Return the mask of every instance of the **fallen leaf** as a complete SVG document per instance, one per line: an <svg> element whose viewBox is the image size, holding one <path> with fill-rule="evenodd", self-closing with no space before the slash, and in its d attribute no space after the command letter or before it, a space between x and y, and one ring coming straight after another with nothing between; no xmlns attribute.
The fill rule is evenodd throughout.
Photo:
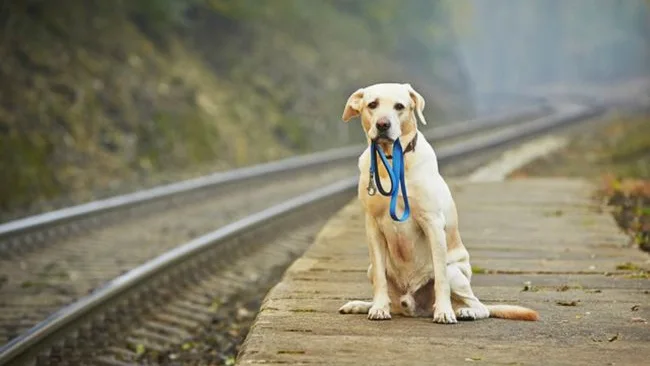
<svg viewBox="0 0 650 366"><path fill-rule="evenodd" d="M221 305L221 302L218 300L214 300L211 304L208 310L211 312L217 312L219 309Z"/></svg>
<svg viewBox="0 0 650 366"><path fill-rule="evenodd" d="M236 337L240 335L239 331L235 329L232 329L228 331L228 334L232 337Z"/></svg>
<svg viewBox="0 0 650 366"><path fill-rule="evenodd" d="M567 285L563 285L558 288L557 289L558 292L564 292L569 290L571 288Z"/></svg>
<svg viewBox="0 0 650 366"><path fill-rule="evenodd" d="M577 306L580 300L575 300L569 301L560 300L556 301L556 304L562 306Z"/></svg>
<svg viewBox="0 0 650 366"><path fill-rule="evenodd" d="M146 349L144 345L142 344L137 344L135 348L136 354L140 356L141 355L143 355L146 351Z"/></svg>
<svg viewBox="0 0 650 366"><path fill-rule="evenodd" d="M239 308L237 312L237 316L240 318L244 318L250 315L250 311L247 309L243 307L241 308Z"/></svg>
<svg viewBox="0 0 650 366"><path fill-rule="evenodd" d="M482 359L479 357L467 357L469 358L465 358L465 361L470 362L479 361Z"/></svg>
<svg viewBox="0 0 650 366"><path fill-rule="evenodd" d="M532 281L525 281L524 283L524 287L522 290L522 291L527 292L536 292L539 290L533 286L531 282Z"/></svg>

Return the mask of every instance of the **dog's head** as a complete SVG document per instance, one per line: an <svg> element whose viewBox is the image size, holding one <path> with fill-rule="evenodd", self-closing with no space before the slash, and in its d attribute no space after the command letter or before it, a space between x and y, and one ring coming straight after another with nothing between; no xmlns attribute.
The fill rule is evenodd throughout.
<svg viewBox="0 0 650 366"><path fill-rule="evenodd" d="M409 84L389 83L382 83L359 89L349 97L345 106L342 119L347 122L353 117L360 116L366 134L371 141L384 140L393 141L403 135L407 135L417 129L416 113L422 123L427 124L422 114L425 104L424 98Z"/></svg>

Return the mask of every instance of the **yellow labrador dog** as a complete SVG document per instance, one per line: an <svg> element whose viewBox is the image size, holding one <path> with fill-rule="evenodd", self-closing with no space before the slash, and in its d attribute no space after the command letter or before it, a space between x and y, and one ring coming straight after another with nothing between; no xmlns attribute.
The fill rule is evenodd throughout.
<svg viewBox="0 0 650 366"><path fill-rule="evenodd" d="M370 257L368 276L373 288L372 302L350 301L338 309L340 313L366 314L370 320L391 319L391 314L401 314L405 316L432 316L435 323L455 323L459 320L474 320L492 317L523 320L538 320L538 313L533 310L513 305L483 305L473 293L470 283L472 273L468 252L462 242L458 227L458 217L455 203L447 184L439 173L436 153L417 128L416 113L422 123L426 124L423 114L425 103L423 97L408 84L382 83L357 90L348 98L342 117L345 122L359 115L369 143L375 140L388 157L391 153L393 142L398 138L404 149L405 180L411 205L411 216L405 222L396 222L389 215L390 198L380 194L368 195L369 182L370 148L366 149L359 159L360 178L358 188L358 195L365 212L365 225ZM390 179L385 168L379 162L378 169L382 187L391 187ZM398 201L398 212L404 209L402 197Z"/></svg>

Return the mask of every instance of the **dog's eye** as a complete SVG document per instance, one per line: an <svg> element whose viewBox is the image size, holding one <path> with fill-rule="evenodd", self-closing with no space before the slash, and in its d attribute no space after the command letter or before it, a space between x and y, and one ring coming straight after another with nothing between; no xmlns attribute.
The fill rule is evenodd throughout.
<svg viewBox="0 0 650 366"><path fill-rule="evenodd" d="M400 111L404 109L405 107L404 105L400 103L396 103L394 106L394 108L398 111Z"/></svg>
<svg viewBox="0 0 650 366"><path fill-rule="evenodd" d="M370 103L369 102L368 106L370 109L374 109L378 106L378 102L376 101L374 101Z"/></svg>

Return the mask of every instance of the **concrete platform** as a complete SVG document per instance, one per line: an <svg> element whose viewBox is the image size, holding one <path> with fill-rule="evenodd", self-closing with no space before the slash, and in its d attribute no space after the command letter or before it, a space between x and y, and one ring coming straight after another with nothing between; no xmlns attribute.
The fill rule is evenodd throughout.
<svg viewBox="0 0 650 366"><path fill-rule="evenodd" d="M610 214L601 211L591 195L595 189L582 180L535 179L489 183L451 182L453 193L459 206L461 234L469 250L476 273L472 281L475 294L486 303L505 303L522 305L538 310L542 319L537 322L491 319L447 325L434 324L430 318L407 318L395 316L389 321L370 321L363 315L340 315L336 310L349 299L371 299L371 287L366 277L366 270L369 263L362 214L358 201L354 200L329 222L306 253L289 268L281 282L270 291L236 361L241 365L282 364L303 365L464 365L475 363L490 365L644 365L650 363L650 283L646 272L619 270L617 266L630 262L642 268L650 268L650 256L635 248L628 247L628 238L619 232Z"/></svg>

